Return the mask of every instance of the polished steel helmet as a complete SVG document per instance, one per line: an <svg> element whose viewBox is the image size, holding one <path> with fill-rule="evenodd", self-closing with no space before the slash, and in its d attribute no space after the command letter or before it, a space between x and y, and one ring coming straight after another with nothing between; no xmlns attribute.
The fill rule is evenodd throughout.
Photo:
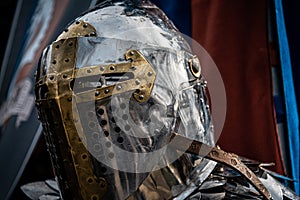
<svg viewBox="0 0 300 200"><path fill-rule="evenodd" d="M206 92L206 83L201 74L200 60L192 53L190 46L173 24L160 9L148 1L125 0L121 1L106 1L74 20L56 40L44 50L36 75L36 104L38 108L53 166L62 197L66 199L169 199L181 195L183 199L188 192L187 185L197 186L207 178L215 167L216 163L199 156L200 147L211 147L209 157L213 160L239 166L240 162L235 155L226 154L214 147L213 131ZM264 191L263 187L250 170L243 167L235 167L252 181L258 190ZM221 154L226 156L218 158Z"/></svg>
<svg viewBox="0 0 300 200"><path fill-rule="evenodd" d="M63 198L96 199L105 198L125 199L139 189L159 197L170 198L172 194L172 186L181 186L200 158L172 151L168 147L172 132L177 132L189 138L194 139L213 145L212 131L205 92L205 82L201 76L199 59L193 55L188 44L172 23L160 9L148 1L107 1L74 20L56 40L44 50L37 72L36 95L36 103L43 126L54 168ZM162 184L161 189L147 188L148 176L157 176L156 184Z"/></svg>

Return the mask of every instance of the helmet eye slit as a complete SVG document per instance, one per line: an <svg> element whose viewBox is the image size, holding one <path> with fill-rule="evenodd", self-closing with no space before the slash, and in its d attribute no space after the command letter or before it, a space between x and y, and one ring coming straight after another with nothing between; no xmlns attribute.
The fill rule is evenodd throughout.
<svg viewBox="0 0 300 200"><path fill-rule="evenodd" d="M128 73L118 73L106 74L104 75L105 79L106 85L113 85L119 82L127 81L132 79L134 78L134 74L130 72L126 72Z"/></svg>
<svg viewBox="0 0 300 200"><path fill-rule="evenodd" d="M93 89L100 88L104 86L115 85L120 82L122 82L130 80L134 78L134 74L130 72L126 73L118 73L106 74L91 76L83 77L79 77L74 80L70 86L73 91L73 92L78 93L86 91Z"/></svg>

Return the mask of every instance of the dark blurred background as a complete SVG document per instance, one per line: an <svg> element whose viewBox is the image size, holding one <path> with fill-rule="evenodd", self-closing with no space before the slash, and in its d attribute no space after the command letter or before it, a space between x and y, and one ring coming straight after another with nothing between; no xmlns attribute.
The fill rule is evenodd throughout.
<svg viewBox="0 0 300 200"><path fill-rule="evenodd" d="M1 1L0 4L1 11L0 14L1 15L0 19L1 35L0 44L1 48L0 49L0 59L1 63L0 67L2 66L2 62L9 34L11 25L13 18L17 2L17 0L10 0L8 1Z"/></svg>

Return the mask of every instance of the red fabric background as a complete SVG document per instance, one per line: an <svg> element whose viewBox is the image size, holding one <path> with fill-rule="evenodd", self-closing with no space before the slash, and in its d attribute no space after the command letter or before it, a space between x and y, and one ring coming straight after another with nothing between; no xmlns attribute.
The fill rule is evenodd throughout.
<svg viewBox="0 0 300 200"><path fill-rule="evenodd" d="M224 128L220 138L217 143L224 149L238 154L250 158L264 162L273 162L277 165L272 169L281 174L284 174L284 168L280 150L274 114L271 73L268 44L267 0L192 0L192 36L197 41L206 49L220 70L225 86L227 98L227 113Z"/></svg>

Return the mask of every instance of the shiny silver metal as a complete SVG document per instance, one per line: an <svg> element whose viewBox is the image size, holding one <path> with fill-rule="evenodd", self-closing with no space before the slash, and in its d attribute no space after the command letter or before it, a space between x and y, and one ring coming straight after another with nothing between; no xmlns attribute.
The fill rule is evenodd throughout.
<svg viewBox="0 0 300 200"><path fill-rule="evenodd" d="M217 199L236 197L270 198L270 194L257 178L254 184L258 191L249 184L248 172L254 177L254 172L248 170L236 155L216 156L207 152L209 160L204 158L205 154L194 151L191 145L195 143L214 148L215 144L206 91L206 83L201 74L201 63L193 53L181 34L163 12L149 1L125 0L123 1L106 1L74 20L58 38L44 52L36 75L36 102L45 133L62 197L68 199L190 199L203 197ZM186 150L171 143L175 132L186 141ZM231 166L230 159L234 161L235 169L245 174L244 179L235 171L225 167ZM234 187L230 184L240 182L248 183L240 187ZM231 183L230 176L235 177Z"/></svg>

